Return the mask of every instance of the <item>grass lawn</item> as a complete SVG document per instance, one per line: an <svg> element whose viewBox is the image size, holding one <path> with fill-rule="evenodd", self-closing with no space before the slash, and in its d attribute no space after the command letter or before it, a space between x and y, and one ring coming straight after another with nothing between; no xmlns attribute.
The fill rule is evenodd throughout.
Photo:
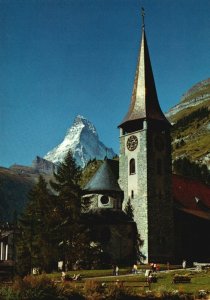
<svg viewBox="0 0 210 300"><path fill-rule="evenodd" d="M157 283L151 283L151 291L168 291L177 290L180 292L192 293L194 294L201 290L205 290L210 292L210 271L204 271L200 272L188 270L170 270L172 271L157 272L157 279L158 277ZM82 277L82 281L78 282L74 282L73 281L74 285L82 286L86 280L90 280L99 281L107 284L111 281L114 283L116 280L123 281L125 285L131 288L137 292L141 288L143 288L145 279L144 270L148 266L143 266L140 271L142 272L141 274L133 275L130 274L130 269L126 268L120 270L120 276L112 276L112 269L104 270L88 270L72 271L67 273L72 276L75 272L76 274L80 273ZM175 274L183 275L188 274L191 278L191 283L173 283L173 278ZM56 273L48 275L52 278L56 279L60 279L60 273ZM163 271L164 267L161 268ZM143 289L148 289L147 287Z"/></svg>

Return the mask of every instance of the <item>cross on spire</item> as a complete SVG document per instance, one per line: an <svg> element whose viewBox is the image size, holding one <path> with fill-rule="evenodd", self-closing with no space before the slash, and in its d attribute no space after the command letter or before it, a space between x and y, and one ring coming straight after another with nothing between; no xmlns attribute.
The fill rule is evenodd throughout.
<svg viewBox="0 0 210 300"><path fill-rule="evenodd" d="M145 15L145 11L143 7L141 9L142 22L142 26L143 30L145 27L145 23L144 19Z"/></svg>

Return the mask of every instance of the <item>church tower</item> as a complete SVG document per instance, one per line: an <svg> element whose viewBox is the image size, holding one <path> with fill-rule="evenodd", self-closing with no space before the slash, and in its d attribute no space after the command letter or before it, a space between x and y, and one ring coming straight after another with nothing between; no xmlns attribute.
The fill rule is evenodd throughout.
<svg viewBox="0 0 210 300"><path fill-rule="evenodd" d="M161 110L158 99L150 60L145 31L144 18L144 10L142 14L143 19L141 45L130 106L128 111L119 127L120 129L120 147L119 170L119 183L121 188L124 192L124 207L129 198L134 209L134 217L140 237L143 241L143 245L141 249L142 254L146 256L146 261L166 262L171 260L173 256L173 242L174 238L173 221L173 210L171 180L172 173L171 166L171 147L170 130L171 126Z"/></svg>

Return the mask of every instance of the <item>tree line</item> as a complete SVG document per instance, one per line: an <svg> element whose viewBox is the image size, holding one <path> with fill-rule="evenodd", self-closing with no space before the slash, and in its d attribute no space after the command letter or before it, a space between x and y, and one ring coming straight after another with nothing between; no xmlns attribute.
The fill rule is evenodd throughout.
<svg viewBox="0 0 210 300"><path fill-rule="evenodd" d="M183 128L188 126L191 122L195 121L196 118L199 121L209 117L210 112L208 108L209 107L203 107L199 109L184 117L177 121L176 124L173 125L173 130L179 129L181 127Z"/></svg>
<svg viewBox="0 0 210 300"><path fill-rule="evenodd" d="M56 173L54 173L54 179L50 181L50 190L43 176L39 177L37 184L33 187L28 196L28 201L24 211L19 217L15 242L16 270L21 276L30 273L33 268L39 268L39 270L46 272L50 272L57 269L57 262L62 260L64 269L72 268L75 263L88 262L89 264L94 263L94 260L99 257L100 251L100 244L94 240L91 230L82 220L82 209L89 204L84 204L82 200L82 191L79 183L82 173L81 169L76 164L72 156L70 151L64 161L59 166Z"/></svg>
<svg viewBox="0 0 210 300"><path fill-rule="evenodd" d="M176 160L174 160L173 165L173 169L174 173L188 177L197 180L204 182L204 183L209 185L210 183L210 172L206 165L204 164L199 165L199 164L196 163L191 161L186 157L182 158L180 158Z"/></svg>

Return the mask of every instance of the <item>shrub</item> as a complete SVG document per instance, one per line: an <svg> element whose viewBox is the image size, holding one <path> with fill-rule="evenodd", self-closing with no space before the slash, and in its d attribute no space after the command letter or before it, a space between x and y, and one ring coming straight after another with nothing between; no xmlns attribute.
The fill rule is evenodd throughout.
<svg viewBox="0 0 210 300"><path fill-rule="evenodd" d="M112 285L107 288L106 297L105 299L108 300L124 300L128 299L132 300L139 299L139 297L138 297L132 293L132 291L127 288L123 287L121 284L116 282L116 284Z"/></svg>
<svg viewBox="0 0 210 300"><path fill-rule="evenodd" d="M69 300L67 299L76 300L85 300L86 298L82 295L78 289L79 288L72 287L72 285L70 284L65 284L62 286L60 286L59 295L61 296L58 298L59 300L62 299Z"/></svg>
<svg viewBox="0 0 210 300"><path fill-rule="evenodd" d="M105 285L102 283L92 280L87 280L85 283L84 287L84 291L86 299L93 300L98 300L102 299L101 297L105 291Z"/></svg>
<svg viewBox="0 0 210 300"><path fill-rule="evenodd" d="M28 275L22 279L20 278L16 278L12 286L12 287L1 289L1 291L2 299L9 300L9 299L14 300L45 300L52 299L50 300L58 299L59 291L57 287L52 280L51 280L45 276L34 276Z"/></svg>
<svg viewBox="0 0 210 300"><path fill-rule="evenodd" d="M0 300L18 300L22 299L20 297L20 293L16 291L15 291L10 287L2 287L0 290Z"/></svg>

